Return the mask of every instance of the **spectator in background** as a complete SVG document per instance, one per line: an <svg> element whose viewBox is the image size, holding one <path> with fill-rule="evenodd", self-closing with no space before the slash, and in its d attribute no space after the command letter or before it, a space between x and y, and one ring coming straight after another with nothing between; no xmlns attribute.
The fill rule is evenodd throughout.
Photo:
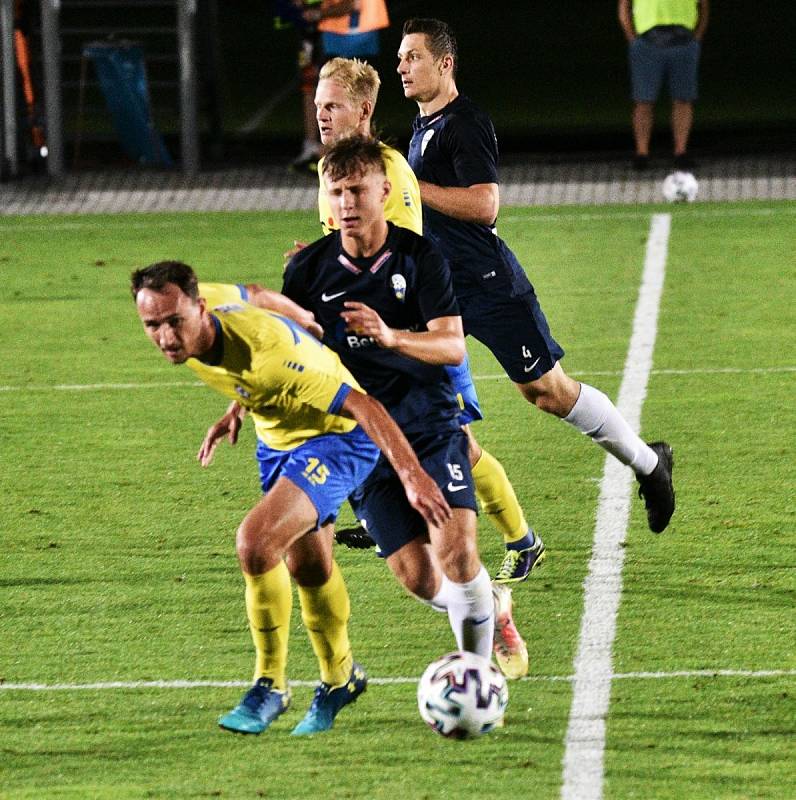
<svg viewBox="0 0 796 800"><path fill-rule="evenodd" d="M325 61L334 57L357 58L363 60L377 56L380 51L380 30L388 27L390 23L385 0L356 0L346 5L354 6L346 16L329 15L320 21L318 27L321 32L321 41ZM322 13L327 3L323 2L321 8Z"/></svg>
<svg viewBox="0 0 796 800"><path fill-rule="evenodd" d="M15 0L13 7L13 42L14 52L24 106L24 125L26 134L21 141L24 161L35 170L41 168L47 156L47 151L43 121L40 104L37 96L39 80L33 73L33 61L31 57L30 34L34 26L33 13L34 3L27 3L22 0Z"/></svg>
<svg viewBox="0 0 796 800"><path fill-rule="evenodd" d="M702 41L708 22L710 0L618 0L618 15L620 24L629 44L629 63L634 105L632 119L635 144L634 169L643 170L649 167L649 150L654 118L654 106L665 78L672 101L672 116L671 120L674 149L674 164L677 169L688 170L696 166L686 150L693 121L693 105L698 93L698 65Z"/></svg>

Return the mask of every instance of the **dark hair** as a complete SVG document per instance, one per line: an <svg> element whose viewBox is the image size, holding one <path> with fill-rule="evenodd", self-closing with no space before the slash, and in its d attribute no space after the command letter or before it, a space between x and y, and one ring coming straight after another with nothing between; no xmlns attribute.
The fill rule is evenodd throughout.
<svg viewBox="0 0 796 800"><path fill-rule="evenodd" d="M429 18L411 18L403 24L402 37L411 34L422 34L426 36L428 49L436 61L448 54L453 58L453 75L455 79L458 63L458 51L456 38L448 24L440 20Z"/></svg>
<svg viewBox="0 0 796 800"><path fill-rule="evenodd" d="M133 299L137 298L138 292L145 288L157 291L162 291L168 283L176 284L184 294L188 295L194 302L198 297L198 279L192 268L183 262L175 261L162 261L134 271L131 276L131 291Z"/></svg>
<svg viewBox="0 0 796 800"><path fill-rule="evenodd" d="M369 168L374 167L386 175L386 170L381 146L378 141L358 135L343 139L330 148L323 158L323 174L329 176L331 180L336 181L352 175L366 172Z"/></svg>

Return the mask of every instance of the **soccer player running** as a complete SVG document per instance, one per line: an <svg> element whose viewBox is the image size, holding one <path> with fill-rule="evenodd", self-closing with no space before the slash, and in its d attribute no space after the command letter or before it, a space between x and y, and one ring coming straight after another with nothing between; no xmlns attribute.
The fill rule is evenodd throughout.
<svg viewBox="0 0 796 800"><path fill-rule="evenodd" d="M635 472L645 503L649 528L657 533L666 529L676 505L671 475L673 464L672 448L665 442L644 443L630 427L607 396L597 389L569 378L559 363L564 351L553 338L533 288L515 255L498 236L495 226L499 208L497 141L491 119L465 96L459 94L456 83L458 59L456 40L447 24L436 19L411 19L405 23L398 56L398 70L406 97L417 102L419 113L414 121L408 161L418 178L423 207L424 235L430 238L448 260L453 276L454 289L461 311L465 334L472 335L488 347L526 400L540 409L557 416L591 438Z"/></svg>
<svg viewBox="0 0 796 800"><path fill-rule="evenodd" d="M324 343L333 348L369 394L379 398L417 452L421 462L440 487L454 513L444 525L428 525L402 498L393 468L383 458L350 502L392 571L409 591L436 609L446 610L459 648L489 656L493 646L500 667L508 677L517 678L528 673L527 649L511 618L511 592L501 585L494 609L491 581L479 558L476 540L476 507L466 437L459 424L459 408L446 365L461 363L465 353L460 317L446 262L427 240L386 220L383 207L392 189L385 172L384 147L372 137L343 138L328 151L321 166L325 190L337 230L298 252L287 265L282 293L312 313L324 331Z"/></svg>
<svg viewBox="0 0 796 800"><path fill-rule="evenodd" d="M286 681L287 643L292 601L290 573L296 578L304 619L320 665L321 679L310 709L293 734L307 734L329 729L341 708L355 700L366 688L365 669L353 660L347 629L349 599L339 570L332 557L333 522L343 501L371 473L381 450L395 471L405 502L432 527L443 527L451 521L451 511L435 482L424 471L403 434L378 400L365 394L335 353L323 345L292 320L239 301L209 307L203 294L218 297L225 287L199 284L192 268L169 260L133 272L130 286L145 333L171 363L189 365L207 385L234 400L251 413L256 428L263 497L247 514L237 531L236 548L246 587L246 609L256 653L254 684L235 709L218 719L221 727L239 733L259 734L290 706L290 692ZM217 438L204 440L198 458L206 465L212 457Z"/></svg>
<svg viewBox="0 0 796 800"><path fill-rule="evenodd" d="M453 382L461 410L459 421L468 437L468 453L477 497L482 509L502 534L506 550L502 563L495 576L496 582L509 584L524 580L533 568L541 563L545 555L544 542L528 525L511 484L501 463L479 445L469 425L483 418L466 354L464 362L456 366L445 366ZM376 139L371 124L380 85L378 73L372 66L356 59L335 58L326 63L321 70L315 97L316 114L322 144L327 148L345 138L355 135ZM420 194L416 177L403 155L395 149L381 143L390 189L385 205L385 216L388 221L422 235L423 224ZM324 184L321 159L318 170L320 182L318 202L322 229L326 235L337 228ZM347 533L338 531L338 539Z"/></svg>

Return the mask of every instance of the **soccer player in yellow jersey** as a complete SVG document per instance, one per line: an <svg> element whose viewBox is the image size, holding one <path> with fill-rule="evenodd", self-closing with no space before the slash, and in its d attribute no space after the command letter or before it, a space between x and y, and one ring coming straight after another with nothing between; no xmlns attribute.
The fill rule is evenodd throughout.
<svg viewBox="0 0 796 800"><path fill-rule="evenodd" d="M290 695L286 679L287 639L291 608L290 574L297 580L303 615L321 669L321 680L308 713L293 732L301 735L330 729L339 710L356 699L366 688L365 670L353 660L347 629L349 601L343 579L332 557L332 527L341 502L368 477L381 451L394 466L411 504L431 526L448 522L452 513L440 491L421 466L406 439L379 402L365 394L336 355L288 317L259 309L229 295L228 288L211 285L200 287L208 296L225 302L210 309L190 266L169 260L133 272L130 286L145 333L171 363L188 365L207 384L236 402L254 418L264 496L248 513L237 531L236 548L246 587L246 609L256 653L254 684L235 709L219 718L220 727L240 733L260 733L288 708ZM204 465L212 459L214 445L205 438L198 457Z"/></svg>
<svg viewBox="0 0 796 800"><path fill-rule="evenodd" d="M460 421L468 439L468 453L480 506L502 534L506 548L504 559L495 576L497 583L514 583L524 580L533 568L541 563L545 555L544 542L528 525L511 484L501 463L481 447L470 429L470 424L483 418L466 357L462 365L448 368L462 409ZM356 135L375 138L372 123L380 82L378 74L372 66L356 59L334 58L327 62L321 70L315 97L316 113L322 144L327 148L343 139ZM423 235L422 207L417 179L409 164L400 152L381 143L387 176L391 189L384 206L385 216L388 221ZM320 182L318 201L321 225L325 235L336 228L323 180L323 158L318 166Z"/></svg>

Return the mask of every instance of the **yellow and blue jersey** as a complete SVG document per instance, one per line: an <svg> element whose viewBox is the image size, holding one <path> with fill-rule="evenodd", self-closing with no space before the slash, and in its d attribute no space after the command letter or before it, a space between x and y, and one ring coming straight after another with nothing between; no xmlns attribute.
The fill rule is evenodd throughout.
<svg viewBox="0 0 796 800"><path fill-rule="evenodd" d="M422 211L418 181L408 162L399 151L381 143L387 177L392 187L385 203L385 218L400 227L407 228L420 235L422 234ZM317 164L320 183L318 201L321 226L325 236L338 228L334 221L325 188L322 171L323 159Z"/></svg>
<svg viewBox="0 0 796 800"><path fill-rule="evenodd" d="M199 283L199 294L206 299L219 336L216 363L206 363L196 358L188 359L187 364L208 386L237 401L251 413L258 438L272 449L288 451L317 436L333 433L348 433L356 427L355 421L338 415L343 402L352 389L361 390L359 385L334 352L323 345L295 322L279 315L251 306L243 300L244 286Z"/></svg>

